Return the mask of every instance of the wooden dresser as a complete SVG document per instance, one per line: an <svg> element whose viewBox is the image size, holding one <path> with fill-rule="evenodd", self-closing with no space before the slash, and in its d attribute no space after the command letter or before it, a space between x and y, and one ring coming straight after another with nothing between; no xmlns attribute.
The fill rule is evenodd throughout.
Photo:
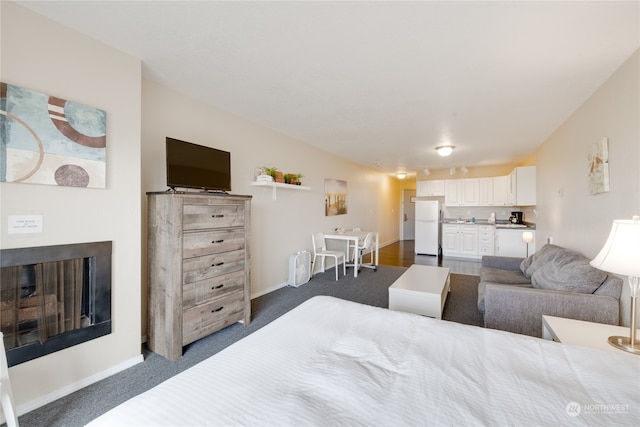
<svg viewBox="0 0 640 427"><path fill-rule="evenodd" d="M149 311L148 342L149 349L171 360L181 358L183 346L239 321L250 322L250 250L249 245L251 196L198 193L148 193L148 259Z"/></svg>

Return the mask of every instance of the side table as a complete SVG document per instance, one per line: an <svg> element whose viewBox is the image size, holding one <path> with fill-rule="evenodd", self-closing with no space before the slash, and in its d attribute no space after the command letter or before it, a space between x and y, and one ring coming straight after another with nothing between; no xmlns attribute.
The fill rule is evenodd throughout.
<svg viewBox="0 0 640 427"><path fill-rule="evenodd" d="M629 336L629 327L624 327L604 324L571 319L556 317L554 316L542 315L542 331L544 339L551 340L568 344L583 346L602 349L619 353L625 353L632 356L639 357L614 347L608 343L608 337L614 335L625 336Z"/></svg>

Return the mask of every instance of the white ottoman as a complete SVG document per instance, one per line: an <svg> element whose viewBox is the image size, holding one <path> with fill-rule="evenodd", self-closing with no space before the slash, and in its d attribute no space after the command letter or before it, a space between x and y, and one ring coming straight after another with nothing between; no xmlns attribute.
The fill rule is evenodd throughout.
<svg viewBox="0 0 640 427"><path fill-rule="evenodd" d="M443 309L449 289L450 281L448 268L431 266L419 265L414 264L393 283L389 288L389 309L408 312L441 319Z"/></svg>

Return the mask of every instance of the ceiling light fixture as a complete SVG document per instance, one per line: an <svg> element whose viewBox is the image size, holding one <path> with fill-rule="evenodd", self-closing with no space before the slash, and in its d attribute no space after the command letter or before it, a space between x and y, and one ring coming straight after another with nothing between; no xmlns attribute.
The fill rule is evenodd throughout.
<svg viewBox="0 0 640 427"><path fill-rule="evenodd" d="M430 170L427 168L426 167L423 171L425 175L428 175L426 176L430 175Z"/></svg>
<svg viewBox="0 0 640 427"><path fill-rule="evenodd" d="M407 174L406 172L397 172L396 175L398 179L402 179L401 180L406 178Z"/></svg>
<svg viewBox="0 0 640 427"><path fill-rule="evenodd" d="M446 145L448 146L439 146L434 149L438 152L438 153L440 156L445 157L450 155L455 147L456 146L452 146Z"/></svg>

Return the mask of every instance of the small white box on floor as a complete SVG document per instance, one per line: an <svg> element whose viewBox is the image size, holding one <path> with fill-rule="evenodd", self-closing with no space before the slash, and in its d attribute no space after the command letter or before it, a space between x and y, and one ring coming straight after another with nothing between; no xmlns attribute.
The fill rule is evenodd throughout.
<svg viewBox="0 0 640 427"><path fill-rule="evenodd" d="M443 309L450 286L449 269L442 267L419 265L414 264L395 281L389 288L389 309L399 311L403 311L441 319Z"/></svg>

